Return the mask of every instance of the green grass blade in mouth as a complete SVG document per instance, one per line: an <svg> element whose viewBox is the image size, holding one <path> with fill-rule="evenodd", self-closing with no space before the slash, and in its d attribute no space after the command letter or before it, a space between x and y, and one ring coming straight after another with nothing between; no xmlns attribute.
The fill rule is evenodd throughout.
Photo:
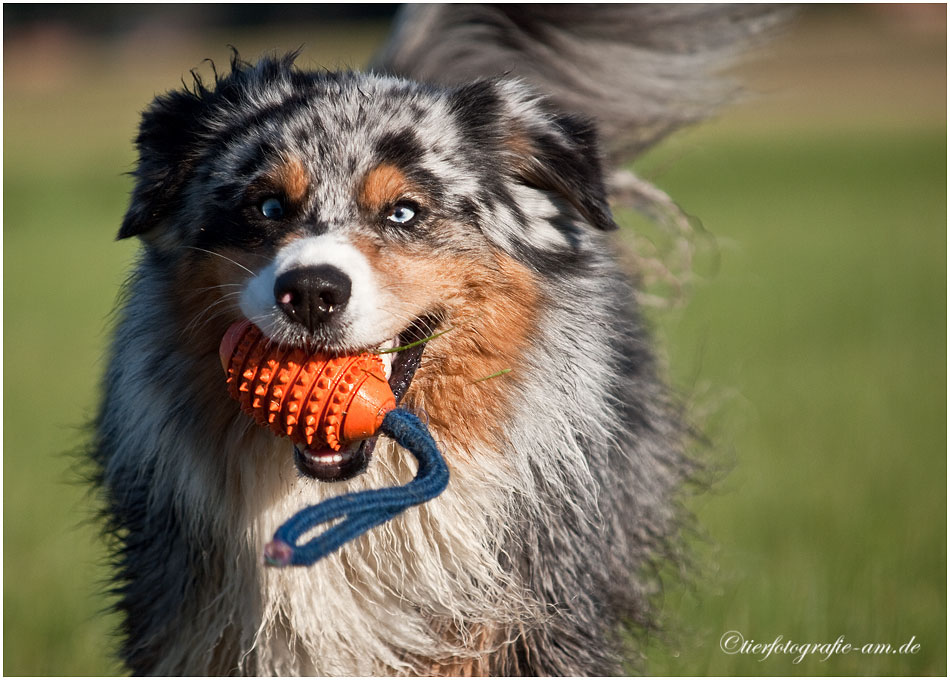
<svg viewBox="0 0 950 680"><path fill-rule="evenodd" d="M485 381L508 374L513 370L510 368L506 368L497 372L472 381L472 384Z"/></svg>
<svg viewBox="0 0 950 680"><path fill-rule="evenodd" d="M422 339L398 347L376 350L374 354L384 354L393 353L406 350L418 346L442 335L452 330L452 328L447 328L447 329L434 333L431 335Z"/></svg>

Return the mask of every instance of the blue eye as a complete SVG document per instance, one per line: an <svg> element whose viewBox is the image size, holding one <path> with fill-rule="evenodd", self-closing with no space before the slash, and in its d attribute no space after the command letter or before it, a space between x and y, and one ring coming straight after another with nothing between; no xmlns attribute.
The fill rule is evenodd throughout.
<svg viewBox="0 0 950 680"><path fill-rule="evenodd" d="M412 221L416 216L416 211L412 206L402 203L395 206L386 217L387 220L394 223L403 225Z"/></svg>
<svg viewBox="0 0 950 680"><path fill-rule="evenodd" d="M260 204L260 210L264 217L275 220L283 217L284 213L284 206L280 200L272 197L265 200Z"/></svg>

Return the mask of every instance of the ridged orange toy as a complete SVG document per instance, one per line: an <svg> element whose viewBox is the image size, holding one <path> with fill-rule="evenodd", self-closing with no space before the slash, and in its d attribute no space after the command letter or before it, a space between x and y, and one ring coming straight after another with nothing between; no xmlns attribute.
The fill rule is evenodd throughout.
<svg viewBox="0 0 950 680"><path fill-rule="evenodd" d="M386 379L382 360L377 356L367 353L351 356L311 355L301 348L282 348L271 342L250 321L240 321L230 327L220 344L220 358L226 373L231 396L260 424L269 427L277 435L290 437L295 443L312 449L328 447L338 452L346 444L368 438L377 433L387 412L395 408L395 398Z"/></svg>

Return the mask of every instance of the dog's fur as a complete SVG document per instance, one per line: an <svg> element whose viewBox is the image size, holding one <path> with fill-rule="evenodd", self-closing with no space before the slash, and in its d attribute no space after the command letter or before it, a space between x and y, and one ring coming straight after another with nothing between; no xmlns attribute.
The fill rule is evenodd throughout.
<svg viewBox="0 0 950 680"><path fill-rule="evenodd" d="M603 127L613 164L706 112L722 91L710 88L707 68L760 20L760 12L741 8L571 7L423 7L406 11L370 74L300 71L291 56L249 64L233 57L229 74L157 98L142 118L134 194L119 237L141 236L144 246L124 296L96 428L95 453L116 553L118 609L123 613L121 657L134 672L152 674L491 674L578 675L620 672L622 624L650 622L651 565L666 554L677 526L675 492L692 468L683 452L684 428L658 373L628 282L618 265L594 119ZM262 564L262 547L279 524L304 506L353 489L395 486L412 477L411 457L381 437L363 474L328 485L297 472L293 445L254 425L227 395L216 348L230 322L249 317L276 341L335 352L371 349L415 331L451 330L428 343L402 404L425 415L453 474L446 493L361 537L310 568L273 569ZM352 284L342 308L305 324L275 300L275 286L287 272L327 268L342 271ZM269 196L280 199L284 213L267 219L260 209ZM416 213L405 225L391 219L401 205Z"/></svg>

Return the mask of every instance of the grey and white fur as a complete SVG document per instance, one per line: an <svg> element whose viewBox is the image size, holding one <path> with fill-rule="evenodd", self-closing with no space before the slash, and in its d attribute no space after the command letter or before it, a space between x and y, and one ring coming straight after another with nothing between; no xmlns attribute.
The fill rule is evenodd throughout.
<svg viewBox="0 0 950 680"><path fill-rule="evenodd" d="M677 127L707 114L723 94L708 71L768 22L762 9L723 6L421 6L405 10L369 74L301 71L290 54L250 64L233 57L230 73L157 98L142 117L135 190L119 237L140 237L142 251L122 297L93 449L115 558L115 604L122 616L120 657L137 674L374 675L611 675L623 670L622 626L650 626L654 566L672 553L679 521L676 492L694 468L684 451L685 426L659 374L629 280L617 263L602 155L610 157L608 171ZM300 451L252 422L227 395L216 347L228 325L248 317L276 341L334 353L370 349L448 329L427 343L401 403L424 415L451 468L451 484L442 496L371 531L310 568L265 568L261 550L276 527L301 508L347 491L397 485L413 476L411 457L384 438L345 453L356 467L341 472L322 452Z"/></svg>

